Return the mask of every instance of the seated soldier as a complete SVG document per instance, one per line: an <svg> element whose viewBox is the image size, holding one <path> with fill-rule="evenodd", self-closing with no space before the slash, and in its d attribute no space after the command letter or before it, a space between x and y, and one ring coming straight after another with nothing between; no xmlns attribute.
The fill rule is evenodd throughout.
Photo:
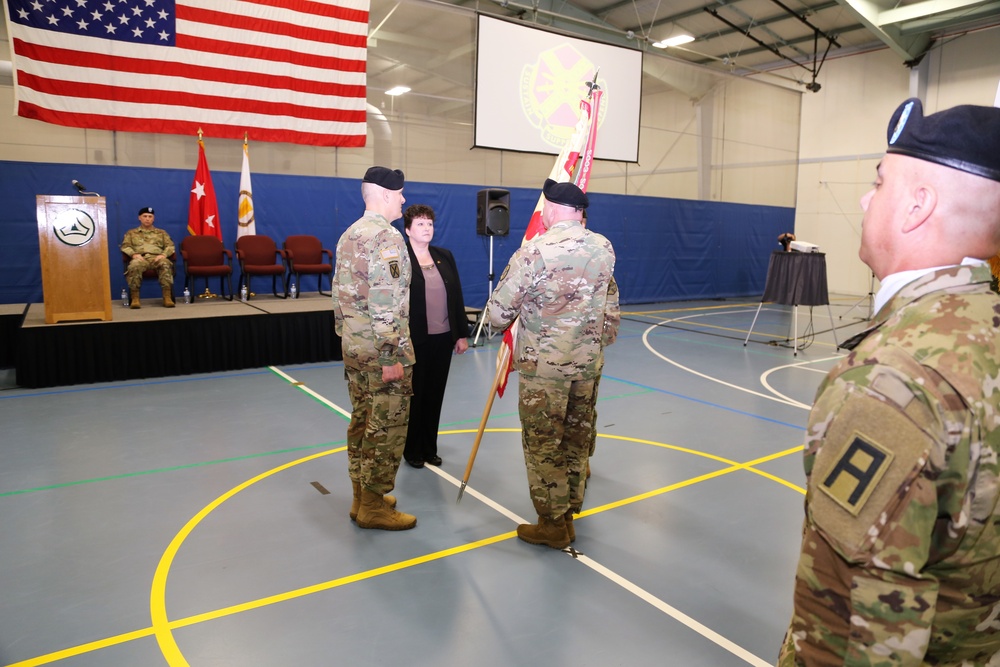
<svg viewBox="0 0 1000 667"><path fill-rule="evenodd" d="M150 207L140 208L138 215L140 226L126 232L120 250L131 258L126 271L126 279L130 292L130 308L135 309L140 308L140 290L143 274L148 268L156 269L162 290L164 306L170 308L175 306L172 296L173 266L168 258L175 253L174 244L166 231L154 227L154 210Z"/></svg>

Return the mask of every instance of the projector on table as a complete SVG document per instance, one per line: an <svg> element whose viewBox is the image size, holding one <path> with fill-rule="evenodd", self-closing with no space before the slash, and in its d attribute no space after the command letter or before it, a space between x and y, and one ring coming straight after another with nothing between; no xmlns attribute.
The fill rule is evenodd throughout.
<svg viewBox="0 0 1000 667"><path fill-rule="evenodd" d="M805 252L819 252L819 246L805 241L791 241L790 245L790 249L794 251Z"/></svg>

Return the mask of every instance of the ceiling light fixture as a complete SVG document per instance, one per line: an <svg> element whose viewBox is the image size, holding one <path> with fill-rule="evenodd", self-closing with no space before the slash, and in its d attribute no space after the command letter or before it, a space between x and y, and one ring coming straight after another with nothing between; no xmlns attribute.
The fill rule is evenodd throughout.
<svg viewBox="0 0 1000 667"><path fill-rule="evenodd" d="M404 86L396 86L384 92L386 95L393 96L398 96L410 92L411 88Z"/></svg>
<svg viewBox="0 0 1000 667"><path fill-rule="evenodd" d="M696 39L692 36L687 34L678 34L652 44L653 47L661 49L693 42Z"/></svg>

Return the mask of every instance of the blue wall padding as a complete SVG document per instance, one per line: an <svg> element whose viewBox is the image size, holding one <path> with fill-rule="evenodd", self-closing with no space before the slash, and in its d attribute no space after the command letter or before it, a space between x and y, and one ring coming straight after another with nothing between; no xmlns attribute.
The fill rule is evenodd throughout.
<svg viewBox="0 0 1000 667"><path fill-rule="evenodd" d="M588 227L607 236L617 251L616 274L623 304L760 295L763 291L770 252L778 247L777 235L793 229L794 208L747 205L623 195L591 194ZM112 298L117 299L125 285L118 245L126 230L138 225L137 210L145 205L156 209L156 225L168 231L178 247L186 232L188 203L194 170L35 163L0 161L0 294L0 303L42 302L42 293L35 194L76 195L73 179L106 197ZM431 204L438 216L434 243L451 249L457 259L467 305L481 308L488 296L490 243L492 237L494 283L520 242L539 196L539 189L511 188L511 230L506 238L476 235L477 191L494 185L455 185L409 182L404 191L407 202ZM363 211L359 179L258 174L252 176L257 233L272 236L280 246L286 235L314 234L334 253L339 236ZM218 200L225 246L235 250L239 172L213 171L212 176ZM158 287L148 280L142 295L155 296ZM309 276L299 290L315 291L315 279ZM175 293L179 293L184 269L179 261ZM254 290L267 292L262 282Z"/></svg>

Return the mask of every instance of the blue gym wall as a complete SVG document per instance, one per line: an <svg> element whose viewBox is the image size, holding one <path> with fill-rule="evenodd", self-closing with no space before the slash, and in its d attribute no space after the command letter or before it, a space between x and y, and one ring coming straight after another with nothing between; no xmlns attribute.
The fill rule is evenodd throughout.
<svg viewBox="0 0 1000 667"><path fill-rule="evenodd" d="M694 299L753 296L763 292L770 252L777 248L777 235L793 228L794 208L747 205L623 195L591 194L588 227L609 237L617 253L616 275L623 304ZM168 231L178 248L177 280L183 276L179 247L185 235L189 195L194 169L184 170L0 161L0 299L0 303L42 302L42 295L35 194L76 195L73 179L106 197L112 298L117 300L125 284L117 245L127 230L137 225L137 209L151 205L156 211L156 225ZM490 238L493 242L493 273L498 277L522 238L539 195L539 189L510 188L511 231L508 237L487 237L476 235L477 191L496 184L465 185L407 182L404 194L408 203L426 203L434 208L438 217L434 243L448 248L456 255L467 305L481 308L487 299L490 274ZM290 234L314 234L334 253L338 236L363 212L359 179L258 174L252 176L257 233L271 236L278 244ZM235 249L239 172L212 171L226 247ZM316 291L314 278L307 277L299 290ZM142 295L155 296L158 287L147 281ZM265 284L257 282L254 290L266 293Z"/></svg>

